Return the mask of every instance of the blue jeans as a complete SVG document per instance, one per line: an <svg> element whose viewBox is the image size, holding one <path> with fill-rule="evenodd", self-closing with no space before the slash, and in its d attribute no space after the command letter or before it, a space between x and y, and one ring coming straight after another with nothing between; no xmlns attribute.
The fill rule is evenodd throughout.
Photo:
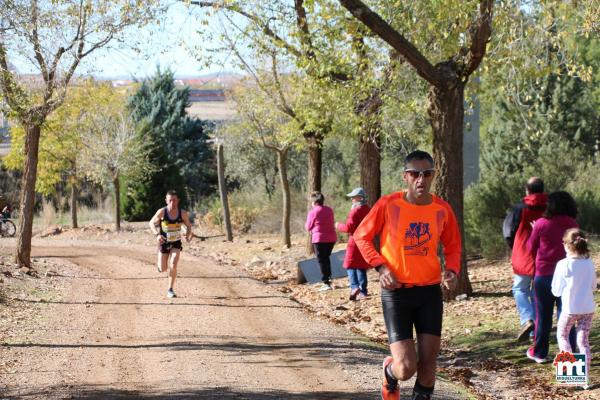
<svg viewBox="0 0 600 400"><path fill-rule="evenodd" d="M512 291L520 318L520 325L524 325L528 320L535 321L535 312L533 302L533 298L532 287L533 277L525 275L519 275L515 274L513 277L513 282Z"/></svg>
<svg viewBox="0 0 600 400"><path fill-rule="evenodd" d="M351 290L358 288L364 295L368 295L367 284L368 286L367 271L365 270L348 268L347 270L348 278L349 276Z"/></svg>
<svg viewBox="0 0 600 400"><path fill-rule="evenodd" d="M536 276L534 279L534 290L536 314L534 346L533 352L536 357L545 358L548 356L549 348L550 333L552 326L553 311L555 304L557 309L557 320L560 316L562 307L561 298L554 296L551 291L552 275L548 276ZM576 345L576 335L575 326L570 330L569 339L573 349Z"/></svg>

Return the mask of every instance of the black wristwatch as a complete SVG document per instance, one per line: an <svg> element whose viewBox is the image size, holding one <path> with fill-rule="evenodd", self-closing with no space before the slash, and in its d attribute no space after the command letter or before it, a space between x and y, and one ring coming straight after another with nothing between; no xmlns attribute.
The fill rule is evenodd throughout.
<svg viewBox="0 0 600 400"><path fill-rule="evenodd" d="M380 272L380 271L383 266L383 264L380 265L376 267L375 268L376 271L379 272Z"/></svg>

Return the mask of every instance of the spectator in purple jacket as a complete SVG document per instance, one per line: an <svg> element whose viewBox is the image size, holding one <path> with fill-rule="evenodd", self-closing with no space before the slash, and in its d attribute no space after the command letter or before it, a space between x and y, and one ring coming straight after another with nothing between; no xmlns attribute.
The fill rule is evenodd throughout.
<svg viewBox="0 0 600 400"><path fill-rule="evenodd" d="M353 301L365 299L368 297L368 288L367 269L372 267L366 262L355 243L352 235L360 223L369 212L370 208L366 203L366 194L363 188L355 188L352 192L346 195L351 199L352 203L351 210L347 218L346 223L336 223L336 228L341 232L349 233L349 237L343 266L347 269L350 285L350 294L349 299Z"/></svg>
<svg viewBox="0 0 600 400"><path fill-rule="evenodd" d="M526 353L527 357L538 363L546 362L549 350L549 339L552 326L553 308L556 303L558 318L561 312L561 300L552 294L551 285L557 262L564 258L566 254L562 241L564 233L569 229L579 227L576 221L577 211L576 202L570 194L564 191L558 191L549 194L546 210L542 218L535 221L532 231L527 243L527 247L535 259L534 286L534 299L536 314L534 345L529 348ZM573 329L570 336L572 347L575 343L575 333Z"/></svg>
<svg viewBox="0 0 600 400"><path fill-rule="evenodd" d="M320 266L322 277L322 284L319 289L319 291L331 290L331 266L330 257L337 238L335 230L334 211L329 207L324 205L324 197L322 193L318 192L311 193L312 207L307 216L305 229L311 233L313 247Z"/></svg>

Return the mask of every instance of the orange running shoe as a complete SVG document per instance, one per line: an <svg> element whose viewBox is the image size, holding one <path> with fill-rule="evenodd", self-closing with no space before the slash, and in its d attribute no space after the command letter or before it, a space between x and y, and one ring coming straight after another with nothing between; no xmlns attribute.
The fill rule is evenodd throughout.
<svg viewBox="0 0 600 400"><path fill-rule="evenodd" d="M391 356L387 356L383 362L383 381L381 391L381 400L400 400L400 392L399 387L397 381L389 383L385 371L387 366L392 363L393 359Z"/></svg>

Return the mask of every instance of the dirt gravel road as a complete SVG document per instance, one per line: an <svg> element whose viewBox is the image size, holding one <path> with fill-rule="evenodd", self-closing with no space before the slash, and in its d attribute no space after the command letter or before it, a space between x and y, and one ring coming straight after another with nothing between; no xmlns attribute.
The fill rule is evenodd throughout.
<svg viewBox="0 0 600 400"><path fill-rule="evenodd" d="M0 339L0 359L15 360L11 370L0 372L0 398L21 399L49 399L66 398L89 399L137 398L194 399L377 399L382 353L376 346L342 328L304 313L300 306L272 287L252 279L234 267L217 265L209 260L183 253L176 290L178 298L166 299L166 276L156 271L154 249L146 246L113 242L39 240L34 241L33 256L59 264L55 279L61 282L60 289L51 297L45 299L43 294L13 294L10 301L33 307L39 311L29 327L24 323L23 333ZM453 391L447 383L440 381L435 394L438 399L465 398ZM407 396L412 385L406 382L403 395Z"/></svg>

